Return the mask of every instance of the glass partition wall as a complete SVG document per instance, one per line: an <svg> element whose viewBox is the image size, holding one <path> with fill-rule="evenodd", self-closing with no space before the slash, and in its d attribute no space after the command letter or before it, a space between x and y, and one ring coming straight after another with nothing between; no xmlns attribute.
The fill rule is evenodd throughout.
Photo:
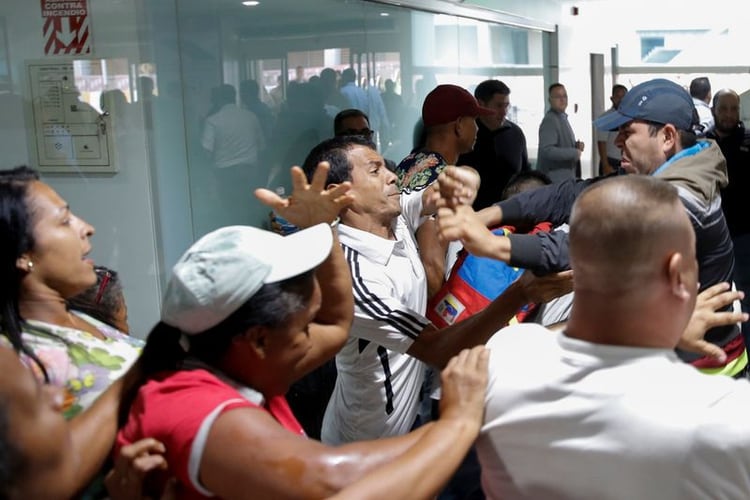
<svg viewBox="0 0 750 500"><path fill-rule="evenodd" d="M118 271L123 280L133 333L143 338L158 319L161 290L173 265L192 242L215 227L231 224L268 225L268 210L255 201L252 190L261 186L289 194L289 166L301 163L312 146L333 134L333 116L342 107L337 88L345 71L354 70L353 84L363 88L374 102L387 88L401 99L383 115L370 113L379 148L387 158L399 162L413 147L413 131L425 93L439 83L456 83L472 90L482 79L498 77L510 84L514 118L524 127L532 150L545 100L542 79L542 39L555 29L546 24L516 29L498 13L436 0L402 0L401 6L362 0L204 0L95 0L75 15L44 9L45 2L0 1L0 169L26 164L39 168L44 179L71 204L75 212L96 227L91 256L99 263ZM231 102L238 107L231 113L219 113ZM252 120L240 106L252 109ZM236 134L217 133L223 127Z"/></svg>
<svg viewBox="0 0 750 500"><path fill-rule="evenodd" d="M536 150L537 127L545 108L542 68L542 32L454 16L420 11L364 1L325 0L313 2L268 1L251 6L190 0L177 0L180 63L185 117L187 166L195 238L220 225L242 223L263 226L268 224L268 210L253 199L251 185L289 193L289 166L301 163L312 146L333 135L333 117L342 108L338 88L346 69L355 70L355 84L365 90L368 99L370 119L381 153L398 163L413 147L413 127L418 120L424 95L440 83L458 84L471 91L485 78L502 78L511 88L512 116L525 130L533 157ZM217 113L216 93L235 90L237 104L260 110L262 139L252 130L242 139L257 146L257 155L251 152L245 160L249 173L242 178L224 174L222 162L243 153L216 150L221 147L242 149L243 144L211 145L210 128L225 117ZM403 104L383 113L378 110L387 85ZM243 102L243 88L257 89L257 94L244 99L260 99L252 105ZM236 189L236 182L245 182L245 189Z"/></svg>

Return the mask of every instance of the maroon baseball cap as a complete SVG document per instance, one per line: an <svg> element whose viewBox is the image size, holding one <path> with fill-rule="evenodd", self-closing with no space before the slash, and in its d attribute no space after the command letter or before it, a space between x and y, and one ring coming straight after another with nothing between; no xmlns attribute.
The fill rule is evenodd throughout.
<svg viewBox="0 0 750 500"><path fill-rule="evenodd" d="M452 122L461 117L468 116L473 117L495 115L496 111L480 106L474 96L462 87L449 84L443 84L436 87L426 96L422 109L422 118L425 127L433 126Z"/></svg>

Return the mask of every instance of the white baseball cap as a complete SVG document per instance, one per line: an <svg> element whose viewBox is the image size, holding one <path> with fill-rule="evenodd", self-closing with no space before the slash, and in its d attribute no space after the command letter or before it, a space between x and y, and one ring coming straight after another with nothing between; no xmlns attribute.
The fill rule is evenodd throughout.
<svg viewBox="0 0 750 500"><path fill-rule="evenodd" d="M331 229L328 224L322 223L286 236L249 226L228 226L206 234L190 247L173 268L162 302L161 320L189 335L203 332L215 326L228 317L254 295L264 284L283 281L313 269L326 259L331 250L333 241Z"/></svg>

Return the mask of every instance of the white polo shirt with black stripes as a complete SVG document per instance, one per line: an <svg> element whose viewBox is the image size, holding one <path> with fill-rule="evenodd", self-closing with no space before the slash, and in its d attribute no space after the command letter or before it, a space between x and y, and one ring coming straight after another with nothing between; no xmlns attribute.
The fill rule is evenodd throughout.
<svg viewBox="0 0 750 500"><path fill-rule="evenodd" d="M425 365L405 352L429 322L424 316L427 303L427 284L415 237L416 228L427 218L419 217L422 210L421 192L401 196L402 213L395 221L395 240L390 240L342 224L338 226L340 240L352 273L355 308L355 318L347 343L336 357L338 377L324 417L321 440L331 445L408 433L414 424L419 404L419 395L425 372Z"/></svg>

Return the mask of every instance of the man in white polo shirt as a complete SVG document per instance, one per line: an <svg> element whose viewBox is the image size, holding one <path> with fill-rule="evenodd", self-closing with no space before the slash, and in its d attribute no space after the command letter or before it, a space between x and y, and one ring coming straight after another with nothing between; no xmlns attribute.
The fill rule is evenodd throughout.
<svg viewBox="0 0 750 500"><path fill-rule="evenodd" d="M425 272L420 260L414 234L420 225L436 208L431 200L432 188L401 196L396 183L396 175L386 168L385 162L372 143L363 137L345 136L324 141L309 153L303 168L309 176L320 161L330 163L327 185L335 185L348 181L355 200L341 215L339 234L352 273L355 304L355 317L348 341L336 358L338 377L324 417L321 439L326 445L405 434L417 424L420 392L426 363L441 368L451 356L466 347L482 344L526 303L547 300L570 290L570 274L552 276L541 280L526 277L518 281L480 314L440 331L424 317L427 302ZM476 193L476 188L467 190L465 202L471 203ZM476 186L476 172L467 170L465 175L474 177Z"/></svg>

